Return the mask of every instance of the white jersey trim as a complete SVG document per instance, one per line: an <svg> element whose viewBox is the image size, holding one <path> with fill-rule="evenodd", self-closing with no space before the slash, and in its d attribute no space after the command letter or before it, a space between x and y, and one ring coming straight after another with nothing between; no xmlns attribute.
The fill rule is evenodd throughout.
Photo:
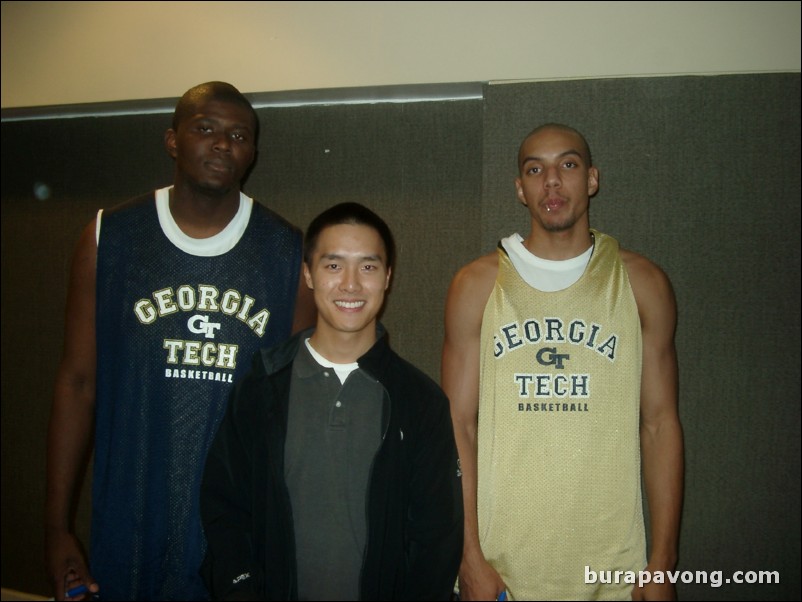
<svg viewBox="0 0 802 602"><path fill-rule="evenodd" d="M231 250L240 240L249 222L253 206L253 199L240 192L240 204L237 212L230 222L221 232L211 237L200 239L189 237L177 225L169 209L169 193L172 185L155 191L155 199L157 212L161 228L166 237L179 249L191 255L209 257L222 255ZM102 215L103 209L97 212L96 229L96 243L99 243Z"/></svg>

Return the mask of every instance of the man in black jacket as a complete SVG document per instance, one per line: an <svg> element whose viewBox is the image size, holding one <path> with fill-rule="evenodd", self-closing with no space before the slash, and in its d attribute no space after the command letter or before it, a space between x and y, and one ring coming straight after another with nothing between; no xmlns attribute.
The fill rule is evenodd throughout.
<svg viewBox="0 0 802 602"><path fill-rule="evenodd" d="M461 559L463 514L457 455L447 399L437 384L390 349L378 318L392 274L394 243L386 222L361 204L343 203L321 213L308 227L304 253L304 278L313 292L318 313L316 327L255 356L251 373L234 388L225 417L209 453L201 491L201 512L208 545L203 575L212 596L221 599L398 600L449 599Z"/></svg>

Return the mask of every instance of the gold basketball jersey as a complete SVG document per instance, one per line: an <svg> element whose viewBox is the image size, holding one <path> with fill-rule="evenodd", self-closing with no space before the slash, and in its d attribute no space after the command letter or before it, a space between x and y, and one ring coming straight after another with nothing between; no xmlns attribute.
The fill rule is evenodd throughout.
<svg viewBox="0 0 802 602"><path fill-rule="evenodd" d="M554 292L537 291L521 278L504 250L499 248L499 274L484 312L481 337L480 399L478 421L478 517L480 542L485 556L507 582L509 598L523 600L574 599L629 599L632 584L586 583L586 567L593 571L639 571L645 567L645 539L642 508L639 435L639 411L642 344L638 310L616 239L593 230L595 247L583 276L567 289Z"/></svg>

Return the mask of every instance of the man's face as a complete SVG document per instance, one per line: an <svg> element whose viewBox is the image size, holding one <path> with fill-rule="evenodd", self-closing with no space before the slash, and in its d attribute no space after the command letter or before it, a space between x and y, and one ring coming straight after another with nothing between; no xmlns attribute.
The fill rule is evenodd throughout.
<svg viewBox="0 0 802 602"><path fill-rule="evenodd" d="M548 128L530 136L523 144L519 156L520 175L515 181L517 197L527 207L534 222L547 231L554 232L568 230L587 215L589 199L598 189L598 170L588 165L584 146L580 138L572 132L557 128Z"/></svg>
<svg viewBox="0 0 802 602"><path fill-rule="evenodd" d="M176 177L191 187L209 194L225 194L234 189L239 190L241 181L255 158L255 126L253 114L248 108L236 103L214 100L208 100L198 103L194 115L181 121L177 130L168 130L165 140L168 152L176 161Z"/></svg>
<svg viewBox="0 0 802 602"><path fill-rule="evenodd" d="M313 291L318 317L316 336L337 335L351 333L371 339L375 336L375 322L383 303L390 276L384 243L378 232L370 226L362 225L339 224L324 228L320 233L309 264L304 264L304 274L307 284Z"/></svg>

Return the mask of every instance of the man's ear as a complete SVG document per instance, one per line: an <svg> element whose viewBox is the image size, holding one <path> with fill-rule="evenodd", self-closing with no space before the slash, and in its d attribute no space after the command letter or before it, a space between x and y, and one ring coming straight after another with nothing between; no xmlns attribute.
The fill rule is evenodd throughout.
<svg viewBox="0 0 802 602"><path fill-rule="evenodd" d="M595 167L590 167L588 171L588 196L591 197L596 194L599 188L599 170Z"/></svg>
<svg viewBox="0 0 802 602"><path fill-rule="evenodd" d="M516 190L516 195L519 201L523 206L527 206L527 204L522 187L521 179L516 177L514 182Z"/></svg>
<svg viewBox="0 0 802 602"><path fill-rule="evenodd" d="M305 261L303 264L303 273L307 286L310 290L314 290L310 269Z"/></svg>
<svg viewBox="0 0 802 602"><path fill-rule="evenodd" d="M164 143L168 154L174 159L177 157L176 140L176 132L171 128L167 129L164 135Z"/></svg>

